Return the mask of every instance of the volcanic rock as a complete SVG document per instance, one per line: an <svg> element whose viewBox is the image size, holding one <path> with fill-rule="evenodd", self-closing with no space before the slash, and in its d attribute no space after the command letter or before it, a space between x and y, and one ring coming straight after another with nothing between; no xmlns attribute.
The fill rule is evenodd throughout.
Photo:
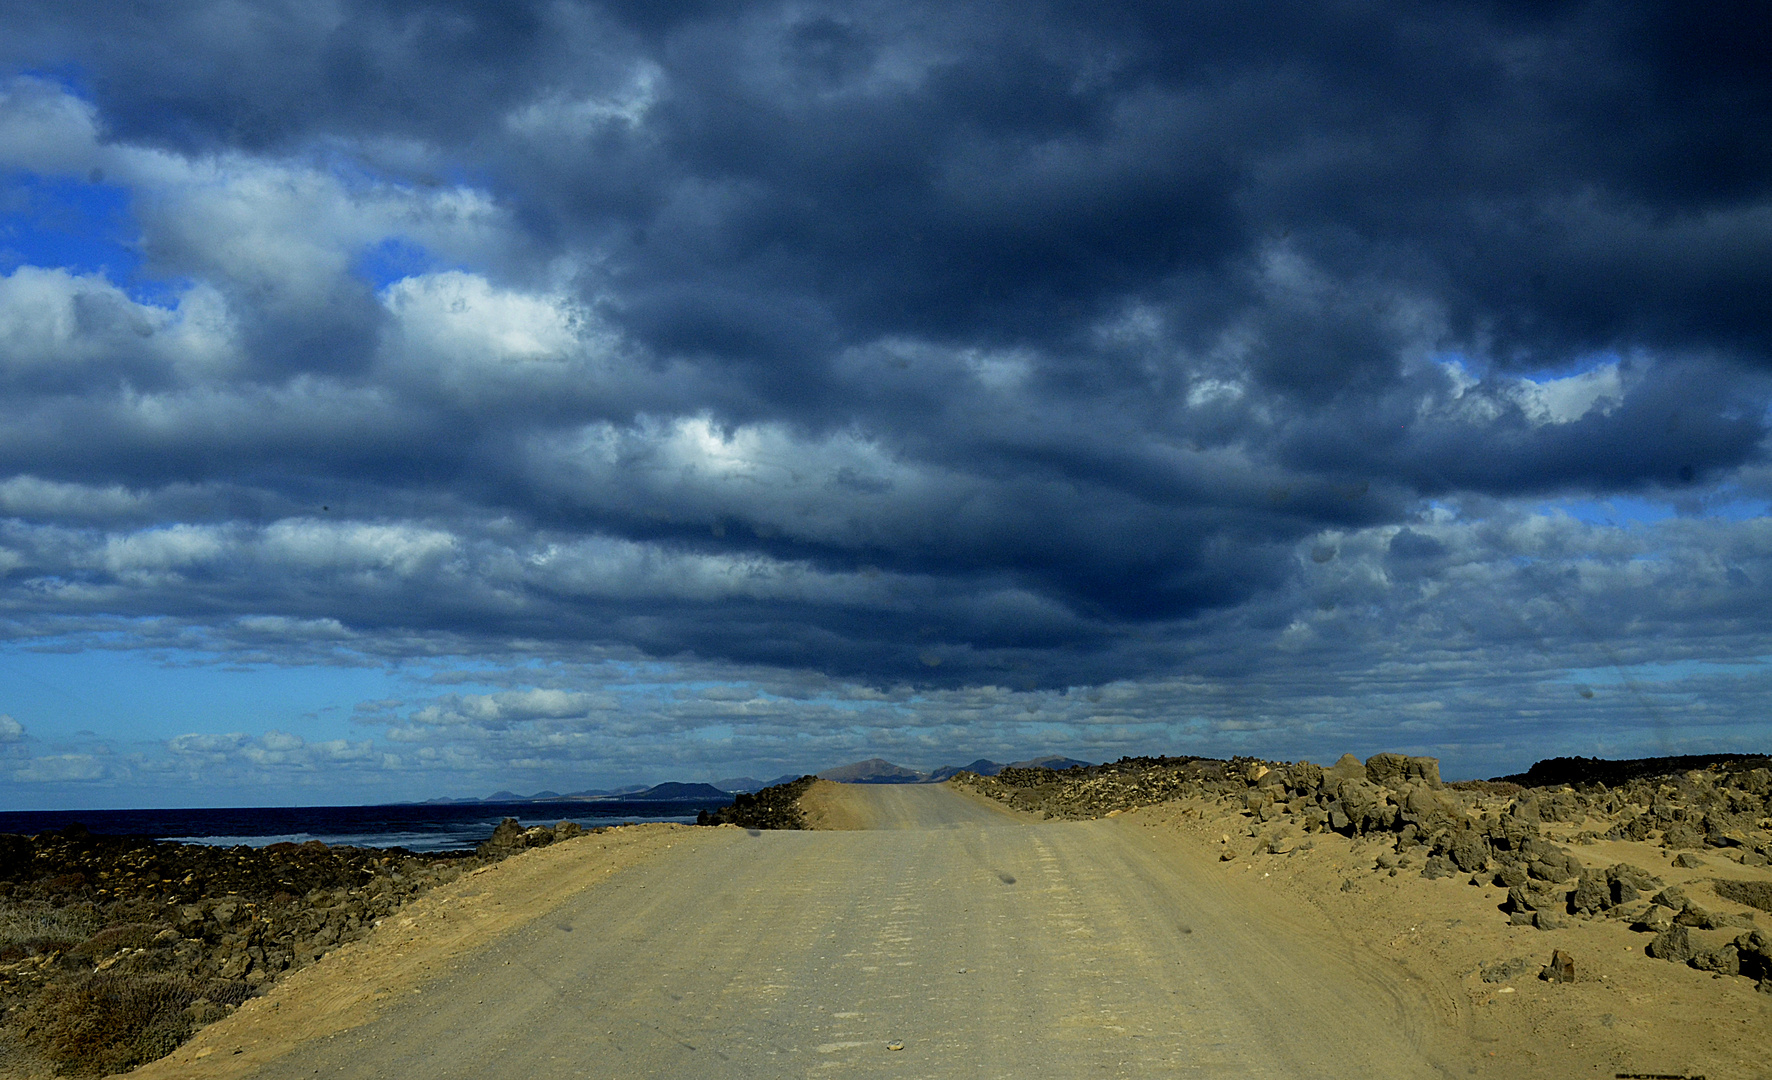
<svg viewBox="0 0 1772 1080"><path fill-rule="evenodd" d="M1677 963L1684 963L1692 959L1695 953L1690 937L1689 929L1682 925L1675 925L1658 935L1647 948L1647 955Z"/></svg>
<svg viewBox="0 0 1772 1080"><path fill-rule="evenodd" d="M1711 885L1717 896L1765 911L1772 912L1772 882L1722 879L1715 879Z"/></svg>

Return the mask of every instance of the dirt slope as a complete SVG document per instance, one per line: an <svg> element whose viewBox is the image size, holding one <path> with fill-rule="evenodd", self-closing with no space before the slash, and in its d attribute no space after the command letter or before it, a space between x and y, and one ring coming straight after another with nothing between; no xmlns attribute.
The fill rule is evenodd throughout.
<svg viewBox="0 0 1772 1080"><path fill-rule="evenodd" d="M1446 1001L1337 935L1320 915L1217 868L1208 851L1117 821L1037 823L941 787L842 788L853 816L898 827L858 831L749 833L732 828L651 832L626 849L633 861L613 872L607 854L579 840L515 859L475 879L480 896L437 894L431 926L485 924L445 942L414 927L312 971L330 980L292 981L142 1074L151 1076L733 1077L847 1073L905 1076L1083 1076L1416 1077L1442 1075L1440 1033L1457 1029ZM505 916L483 914L503 901L525 909Z"/></svg>

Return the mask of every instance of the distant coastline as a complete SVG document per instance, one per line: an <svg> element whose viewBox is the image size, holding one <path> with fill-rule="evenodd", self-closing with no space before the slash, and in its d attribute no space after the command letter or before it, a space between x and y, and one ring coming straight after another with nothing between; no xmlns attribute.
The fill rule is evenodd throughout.
<svg viewBox="0 0 1772 1080"><path fill-rule="evenodd" d="M700 812L728 805L732 796L713 789L715 794L681 799L608 798L595 800L421 803L346 806L0 811L0 833L33 835L60 830L77 823L97 835L139 836L212 846L266 847L274 843L319 841L330 846L403 849L421 853L471 850L490 837L502 818L513 817L526 827L570 820L585 828L648 822L693 823Z"/></svg>
<svg viewBox="0 0 1772 1080"><path fill-rule="evenodd" d="M503 818L514 818L525 827L571 821L585 828L653 822L695 823L701 815L730 807L736 797L797 780L799 773L764 781L735 776L712 784L675 782L564 792L545 790L526 795L503 789L484 797L441 797L423 801L337 806L50 810L0 811L0 833L33 836L79 825L100 836L134 836L209 846L267 847L274 844L318 841L329 846L407 850L418 854L469 851L488 839ZM962 771L993 777L1006 768L1047 768L1061 770L1089 763L1053 755L1004 764L980 757L964 766L947 766L924 772L875 757L822 771L819 777L842 782L869 784L938 783Z"/></svg>

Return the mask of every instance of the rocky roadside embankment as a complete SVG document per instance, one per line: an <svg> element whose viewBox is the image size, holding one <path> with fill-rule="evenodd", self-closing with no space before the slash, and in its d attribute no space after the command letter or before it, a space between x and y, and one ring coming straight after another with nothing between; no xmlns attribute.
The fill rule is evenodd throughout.
<svg viewBox="0 0 1772 1080"><path fill-rule="evenodd" d="M738 793L732 805L712 811L700 811L696 824L704 826L730 824L752 829L797 830L807 829L808 825L800 800L818 778L807 775L788 783L762 789L753 794Z"/></svg>
<svg viewBox="0 0 1772 1080"><path fill-rule="evenodd" d="M1772 859L1772 770L1766 757L1715 761L1707 769L1659 774L1648 764L1614 787L1599 781L1531 788L1508 782L1442 783L1436 759L1380 753L1362 762L1347 754L1333 766L1238 759L1129 758L1105 765L1066 770L1008 769L995 778L962 773L951 781L1009 805L1053 818L1095 818L1183 799L1210 800L1241 815L1245 843L1224 835L1224 860L1239 858L1250 840L1255 854L1287 855L1336 838L1384 842L1373 861L1373 872L1393 876L1408 871L1430 878L1461 876L1508 890L1498 918L1548 931L1574 920L1616 919L1647 935L1647 954L1728 977L1747 977L1772 994L1772 937L1756 926L1752 913L1723 911L1689 886L1671 888L1654 872L1625 862L1589 869L1569 848L1612 841L1647 842L1674 853L1672 865L1764 868ZM1772 913L1772 885L1763 874L1712 878L1709 891L1718 899Z"/></svg>
<svg viewBox="0 0 1772 1080"><path fill-rule="evenodd" d="M222 1017L287 973L312 963L335 947L366 936L375 924L427 889L522 850L578 835L581 826L568 822L526 830L508 818L476 852L421 855L402 850L285 843L262 848L220 848L127 837L93 835L78 826L35 836L0 835L0 1065L11 1072L95 1075L121 1071L171 1052L200 1027Z"/></svg>

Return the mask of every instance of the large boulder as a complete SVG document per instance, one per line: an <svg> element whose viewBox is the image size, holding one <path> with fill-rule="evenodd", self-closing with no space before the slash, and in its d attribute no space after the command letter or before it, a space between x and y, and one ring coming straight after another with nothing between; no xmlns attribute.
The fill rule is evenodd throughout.
<svg viewBox="0 0 1772 1080"><path fill-rule="evenodd" d="M1494 880L1497 885L1509 888L1524 886L1529 881L1529 876L1525 867L1522 863L1512 859L1501 862L1497 869Z"/></svg>
<svg viewBox="0 0 1772 1080"><path fill-rule="evenodd" d="M1733 976L1740 974L1741 968L1739 949L1733 942L1722 946L1696 952L1690 962L1692 967L1722 975Z"/></svg>
<svg viewBox="0 0 1772 1080"><path fill-rule="evenodd" d="M1384 810L1387 804L1383 791L1375 784L1365 779L1350 779L1342 782L1337 793L1342 808L1350 822L1350 828L1357 832L1366 832L1377 826L1384 818Z"/></svg>
<svg viewBox="0 0 1772 1080"><path fill-rule="evenodd" d="M1579 877L1583 871L1582 863L1569 852L1550 844L1540 844L1531 852L1528 870L1531 877L1546 881L1557 882L1570 880Z"/></svg>
<svg viewBox="0 0 1772 1080"><path fill-rule="evenodd" d="M1336 790L1343 781L1358 779L1365 780L1367 775L1365 764L1351 754L1344 754L1334 765L1322 770L1322 786L1327 790Z"/></svg>
<svg viewBox="0 0 1772 1080"><path fill-rule="evenodd" d="M1756 929L1738 936L1734 942L1740 974L1761 981L1772 979L1772 938L1764 931Z"/></svg>
<svg viewBox="0 0 1772 1080"><path fill-rule="evenodd" d="M1481 834L1472 830L1464 830L1455 835L1450 844L1446 854L1461 871L1470 872L1480 871L1486 864L1490 856L1490 848L1487 839Z"/></svg>
<svg viewBox="0 0 1772 1080"><path fill-rule="evenodd" d="M1645 870L1630 864L1616 864L1606 869L1606 874L1612 907L1636 901L1641 894L1659 888L1662 883L1659 879Z"/></svg>
<svg viewBox="0 0 1772 1080"><path fill-rule="evenodd" d="M1292 765L1288 770L1290 777L1290 786L1295 790L1306 793L1312 793L1323 787L1325 771L1322 767L1307 761L1301 761Z"/></svg>
<svg viewBox="0 0 1772 1080"><path fill-rule="evenodd" d="M1406 812L1405 819L1420 823L1454 821L1463 814L1463 803L1455 792L1423 782L1410 784L1402 801Z"/></svg>
<svg viewBox="0 0 1772 1080"><path fill-rule="evenodd" d="M1433 788L1438 788L1442 786L1437 759L1429 757L1415 757L1394 753L1380 753L1368 758L1365 763L1366 778L1375 784L1394 789L1400 788L1404 783L1415 782L1424 783Z"/></svg>
<svg viewBox="0 0 1772 1080"><path fill-rule="evenodd" d="M1579 876L1577 884L1570 901L1571 906L1576 913L1590 915L1599 913L1611 906L1611 892L1604 874L1594 871L1583 871Z"/></svg>
<svg viewBox="0 0 1772 1080"><path fill-rule="evenodd" d="M522 849L526 844L525 831L517 819L507 817L496 827L491 837L478 846L477 854L483 857L502 858Z"/></svg>
<svg viewBox="0 0 1772 1080"><path fill-rule="evenodd" d="M1704 847L1704 834L1688 822L1680 821L1669 825L1664 832L1662 846L1668 849L1696 849Z"/></svg>

